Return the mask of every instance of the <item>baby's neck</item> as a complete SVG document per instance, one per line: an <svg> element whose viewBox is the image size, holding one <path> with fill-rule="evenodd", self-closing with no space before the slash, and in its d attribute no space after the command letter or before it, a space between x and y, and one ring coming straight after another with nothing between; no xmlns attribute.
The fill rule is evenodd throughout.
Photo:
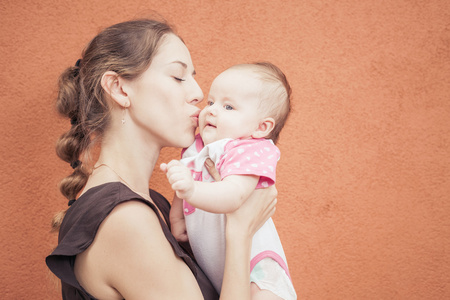
<svg viewBox="0 0 450 300"><path fill-rule="evenodd" d="M245 140L252 139L254 138L250 136L248 137L232 138L223 138L207 142L204 141L202 137L202 139L204 146L211 144L220 140L228 139L237 140Z"/></svg>

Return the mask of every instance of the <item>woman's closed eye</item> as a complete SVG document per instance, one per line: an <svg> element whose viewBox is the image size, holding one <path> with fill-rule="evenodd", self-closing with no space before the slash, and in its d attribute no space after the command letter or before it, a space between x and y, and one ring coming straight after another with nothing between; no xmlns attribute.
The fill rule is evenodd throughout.
<svg viewBox="0 0 450 300"><path fill-rule="evenodd" d="M173 78L178 81L181 82L185 81L186 80L178 77L176 77L174 76Z"/></svg>

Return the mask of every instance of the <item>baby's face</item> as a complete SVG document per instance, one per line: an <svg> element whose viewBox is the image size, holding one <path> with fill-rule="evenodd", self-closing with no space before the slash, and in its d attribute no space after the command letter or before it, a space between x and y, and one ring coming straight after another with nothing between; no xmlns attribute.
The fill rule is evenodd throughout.
<svg viewBox="0 0 450 300"><path fill-rule="evenodd" d="M207 100L207 105L201 112L199 118L199 128L200 134L205 144L208 144L221 139L228 138L236 139L239 138L249 138L254 133L263 117L259 112L261 83L249 70L233 69L229 69L220 74L212 83Z"/></svg>

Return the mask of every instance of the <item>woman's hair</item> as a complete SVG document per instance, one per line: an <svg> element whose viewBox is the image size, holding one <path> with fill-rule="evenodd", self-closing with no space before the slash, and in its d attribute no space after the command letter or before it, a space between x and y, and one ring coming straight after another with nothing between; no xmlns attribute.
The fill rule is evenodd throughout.
<svg viewBox="0 0 450 300"><path fill-rule="evenodd" d="M262 115L273 117L275 121L274 129L271 131L267 139L271 139L275 144L279 140L279 135L287 120L291 109L291 97L292 91L285 75L277 66L269 62L257 62L249 64L242 64L236 65L230 68L246 69L252 71L256 74L256 78L262 81L262 87L260 95L261 100L259 109L260 109Z"/></svg>
<svg viewBox="0 0 450 300"><path fill-rule="evenodd" d="M175 31L165 21L157 21L149 19L140 19L121 23L108 27L99 33L83 50L81 59L73 66L66 69L59 78L59 89L56 106L57 110L62 116L70 118L72 126L68 131L61 136L57 142L56 149L57 155L63 160L71 164L74 169L73 173L60 182L60 192L69 200L75 199L87 182L89 171L86 165L81 164L80 159L87 158L96 141L101 138L109 124L111 107L101 85L101 78L106 71L114 71L118 76L128 80L132 80L140 76L149 66L164 36ZM52 224L52 228L58 231L65 214L65 210L55 215Z"/></svg>

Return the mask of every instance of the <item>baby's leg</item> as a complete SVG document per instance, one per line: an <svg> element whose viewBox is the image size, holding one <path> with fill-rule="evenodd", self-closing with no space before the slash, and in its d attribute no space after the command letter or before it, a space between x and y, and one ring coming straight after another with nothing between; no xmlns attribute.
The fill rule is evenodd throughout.
<svg viewBox="0 0 450 300"><path fill-rule="evenodd" d="M254 300L282 300L284 299L267 290L262 290L253 282L251 282L251 299Z"/></svg>
<svg viewBox="0 0 450 300"><path fill-rule="evenodd" d="M285 270L276 260L269 257L266 257L261 260L254 266L250 276L252 296L252 300L277 300L281 299L286 300L296 300L297 296L290 278Z"/></svg>

